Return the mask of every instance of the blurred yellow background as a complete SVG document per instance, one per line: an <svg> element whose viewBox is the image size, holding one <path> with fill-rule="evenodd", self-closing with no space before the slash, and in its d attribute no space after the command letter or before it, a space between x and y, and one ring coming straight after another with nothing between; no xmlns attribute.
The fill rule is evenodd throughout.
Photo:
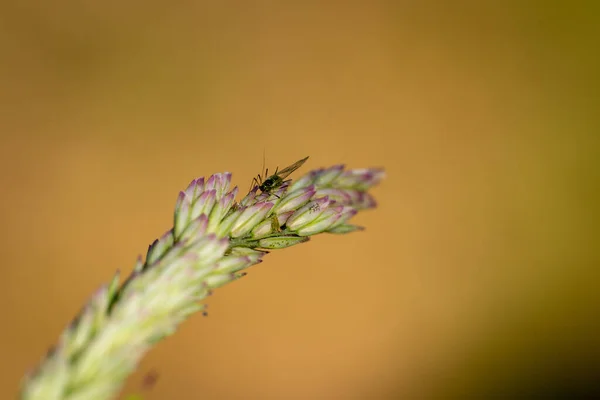
<svg viewBox="0 0 600 400"><path fill-rule="evenodd" d="M367 230L345 236L322 235L305 244L272 253L244 279L216 291L209 301L209 317L193 316L176 334L153 349L124 389L124 394L139 392L144 375L155 370L160 378L145 399L392 399L483 398L494 393L513 397L591 391L600 366L597 230L599 97L598 63L599 7L592 2L508 2L378 1L314 2L238 1L10 1L0 5L0 115L1 251L2 257L0 398L14 398L21 376L37 362L92 293L118 269L129 274L138 254L170 227L176 195L194 178L228 170L243 191L261 168L264 150L269 168L285 166L309 154L310 159L292 178L312 169L344 162L350 167L383 166L388 178L373 191L380 206L355 218Z"/></svg>

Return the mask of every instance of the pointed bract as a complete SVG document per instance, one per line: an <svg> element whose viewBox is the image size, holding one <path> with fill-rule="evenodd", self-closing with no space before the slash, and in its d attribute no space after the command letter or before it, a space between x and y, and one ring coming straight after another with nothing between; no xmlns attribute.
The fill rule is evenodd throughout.
<svg viewBox="0 0 600 400"><path fill-rule="evenodd" d="M280 237L267 238L259 240L258 247L268 249L280 249L288 247L302 243L308 241L309 239L308 237L288 236L278 236Z"/></svg>
<svg viewBox="0 0 600 400"><path fill-rule="evenodd" d="M249 207L243 211L239 218L235 222L231 230L231 238L238 238L250 232L257 223L264 219L273 206L272 202L267 202L265 203L258 203Z"/></svg>
<svg viewBox="0 0 600 400"><path fill-rule="evenodd" d="M214 189L209 190L205 190L198 198L192 207L191 217L192 219L196 218L202 214L209 215L216 201L216 190Z"/></svg>
<svg viewBox="0 0 600 400"><path fill-rule="evenodd" d="M184 232L183 231L178 240L183 241L200 237L206 232L208 223L208 218L205 214L201 214L190 222ZM173 243L172 236L171 234L170 247Z"/></svg>
<svg viewBox="0 0 600 400"><path fill-rule="evenodd" d="M216 230L216 234L220 237L229 236L234 225L239 218L246 209L246 207L240 207L235 211L224 218L221 223Z"/></svg>
<svg viewBox="0 0 600 400"><path fill-rule="evenodd" d="M296 233L301 236L309 236L317 234L323 232L333 225L341 216L342 206L338 206L334 207L331 207L323 211L319 216L309 223L305 225L300 228L296 229Z"/></svg>
<svg viewBox="0 0 600 400"><path fill-rule="evenodd" d="M318 217L332 202L327 196L310 201L310 202L302 207L291 216L288 220L286 224L288 228L294 231L309 223Z"/></svg>
<svg viewBox="0 0 600 400"><path fill-rule="evenodd" d="M308 187L297 190L296 191L287 193L285 197L274 207L273 212L277 214L284 213L288 211L297 209L308 202L312 198L316 191L314 186L308 186Z"/></svg>
<svg viewBox="0 0 600 400"><path fill-rule="evenodd" d="M289 191L294 191L314 184L314 182L317 176L317 172L315 171L309 171L309 172L294 182L292 184L289 189Z"/></svg>
<svg viewBox="0 0 600 400"><path fill-rule="evenodd" d="M341 225L345 223L351 218L359 212L355 209L351 207L343 206L340 212L340 217L328 228L327 229L328 231L333 228L337 226Z"/></svg>
<svg viewBox="0 0 600 400"><path fill-rule="evenodd" d="M315 185L319 187L323 187L330 184L341 175L344 169L344 165L340 164L341 165L336 165L327 169L325 169L319 172L315 180Z"/></svg>
<svg viewBox="0 0 600 400"><path fill-rule="evenodd" d="M222 219L227 213L232 205L234 201L235 195L237 192L237 186L233 191L227 194L221 198L213 208L210 215L209 221L208 232L216 232L218 227L221 223Z"/></svg>
<svg viewBox="0 0 600 400"><path fill-rule="evenodd" d="M178 238L183 231L187 226L189 222L190 218L190 209L191 205L190 198L186 196L184 192L180 192L177 200L174 218L174 226L173 230L174 232L175 238Z"/></svg>
<svg viewBox="0 0 600 400"><path fill-rule="evenodd" d="M253 238L261 238L267 236L273 232L272 226L273 226L272 222L270 219L266 219L258 224L252 229L251 234Z"/></svg>
<svg viewBox="0 0 600 400"><path fill-rule="evenodd" d="M316 199L317 198L326 196L330 199L335 201L343 205L352 205L352 197L348 190L332 188L319 188L314 195Z"/></svg>
<svg viewBox="0 0 600 400"><path fill-rule="evenodd" d="M327 230L328 233L337 234L345 234L357 231L361 231L365 229L364 228L359 226L348 224L340 224L342 225L335 226Z"/></svg>

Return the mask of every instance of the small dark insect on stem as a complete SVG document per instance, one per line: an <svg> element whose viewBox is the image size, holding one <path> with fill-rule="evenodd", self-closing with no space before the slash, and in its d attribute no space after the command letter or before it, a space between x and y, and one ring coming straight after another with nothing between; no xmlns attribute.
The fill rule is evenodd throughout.
<svg viewBox="0 0 600 400"><path fill-rule="evenodd" d="M257 186L263 193L272 194L273 191L278 188L284 183L286 178L297 169L301 167L306 161L310 157L306 157L281 170L280 171L277 167L274 174L268 176L268 169L266 169L264 175L266 177L263 181L263 178L260 173L257 177L253 178L252 185ZM276 194L275 196L279 198Z"/></svg>

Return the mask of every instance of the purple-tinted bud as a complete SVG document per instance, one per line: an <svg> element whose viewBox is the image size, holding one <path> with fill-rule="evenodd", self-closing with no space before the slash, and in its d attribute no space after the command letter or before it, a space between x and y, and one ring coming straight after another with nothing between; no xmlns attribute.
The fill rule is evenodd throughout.
<svg viewBox="0 0 600 400"><path fill-rule="evenodd" d="M180 192L176 203L174 219L174 234L177 239L186 227L190 219L191 206L190 197L186 196L184 192Z"/></svg>
<svg viewBox="0 0 600 400"><path fill-rule="evenodd" d="M217 199L219 199L226 193L229 188L232 174L230 172L227 172L219 174L219 178L217 184L215 188L217 191Z"/></svg>
<svg viewBox="0 0 600 400"><path fill-rule="evenodd" d="M311 201L302 207L298 210L290 217L286 223L287 227L292 230L296 230L308 224L317 218L321 214L323 210L327 208L333 201L329 200L326 196Z"/></svg>
<svg viewBox="0 0 600 400"><path fill-rule="evenodd" d="M213 273L219 274L236 272L246 268L251 265L252 261L249 256L227 256L222 258L217 264L215 270L214 268Z"/></svg>
<svg viewBox="0 0 600 400"><path fill-rule="evenodd" d="M236 189L222 197L213 208L210 215L209 221L208 232L216 232L217 229L222 219L226 214L228 212L234 201Z"/></svg>
<svg viewBox="0 0 600 400"><path fill-rule="evenodd" d="M309 171L309 172L298 179L298 180L294 181L289 189L289 191L294 191L308 186L313 184L317 176L317 171Z"/></svg>
<svg viewBox="0 0 600 400"><path fill-rule="evenodd" d="M296 230L296 233L301 236L308 236L320 233L326 230L337 221L340 217L344 206L333 206L323 211L316 219L309 223Z"/></svg>
<svg viewBox="0 0 600 400"><path fill-rule="evenodd" d="M254 227L251 232L251 236L254 238L258 238L266 236L272 233L273 233L273 221L270 219L266 219Z"/></svg>
<svg viewBox="0 0 600 400"><path fill-rule="evenodd" d="M349 203L345 205L348 205L357 207L358 205L362 203L363 193L363 192L356 190L350 189L346 189L345 192L349 197L350 199Z"/></svg>
<svg viewBox="0 0 600 400"><path fill-rule="evenodd" d="M305 187L289 193L284 197L281 200L274 208L273 212L277 214L285 213L288 211L297 209L308 202L312 197L315 193L315 187L311 185L312 186Z"/></svg>
<svg viewBox="0 0 600 400"><path fill-rule="evenodd" d="M205 214L201 214L201 215L190 222L186 228L182 233L179 238L180 241L191 240L196 239L204 235L207 229L208 223L208 218Z"/></svg>
<svg viewBox="0 0 600 400"><path fill-rule="evenodd" d="M219 218L220 218L229 210L233 203L237 190L235 190L231 192L222 197L219 201L219 208L220 212L219 213Z"/></svg>
<svg viewBox="0 0 600 400"><path fill-rule="evenodd" d="M335 165L333 167L319 171L319 172L315 181L315 185L319 187L327 186L337 178L341 175L344 169L344 165Z"/></svg>
<svg viewBox="0 0 600 400"><path fill-rule="evenodd" d="M295 210L290 210L290 211L280 214L277 215L278 222L279 226L282 226L287 223L288 219L294 214Z"/></svg>
<svg viewBox="0 0 600 400"><path fill-rule="evenodd" d="M351 207L348 207L344 206L341 211L339 219L334 223L327 229L328 231L335 227L343 224L349 220L351 218L359 212L355 209Z"/></svg>
<svg viewBox="0 0 600 400"><path fill-rule="evenodd" d="M236 186L226 195L231 195L233 198L234 200L237 195L239 190L237 186Z"/></svg>
<svg viewBox="0 0 600 400"><path fill-rule="evenodd" d="M110 296L112 296L112 294L116 293L119 288L120 277L121 273L120 270L117 270L114 276L109 285L108 290ZM139 258L141 261L141 256Z"/></svg>
<svg viewBox="0 0 600 400"><path fill-rule="evenodd" d="M163 254L161 258L157 259L155 263L152 264L153 269L155 267L167 265L172 262L185 253L186 247L189 243L187 242L176 241L173 245L169 251Z"/></svg>
<svg viewBox="0 0 600 400"><path fill-rule="evenodd" d="M301 243L308 241L309 239L308 237L288 236L281 236L279 237L267 238L259 240L258 247L269 249L280 249L292 246Z"/></svg>
<svg viewBox="0 0 600 400"><path fill-rule="evenodd" d="M269 202L265 203L258 203L245 209L234 224L231 230L231 237L235 238L240 237L250 232L254 227L257 224L264 219L273 206L273 203Z"/></svg>
<svg viewBox="0 0 600 400"><path fill-rule="evenodd" d="M348 224L342 224L337 226L336 226L327 230L328 233L339 234L343 234L350 233L356 231L360 231L364 230L364 228L359 226Z"/></svg>
<svg viewBox="0 0 600 400"><path fill-rule="evenodd" d="M350 196L350 202L346 204L360 210L363 209L372 208L376 206L376 203L374 199L368 192L364 192L355 190L348 189L344 191Z"/></svg>
<svg viewBox="0 0 600 400"><path fill-rule="evenodd" d="M369 193L364 191L364 195L362 197L362 201L359 208L363 209L374 208L377 206L377 203L373 196Z"/></svg>
<svg viewBox="0 0 600 400"><path fill-rule="evenodd" d="M211 211L216 201L216 189L211 189L209 190L205 190L199 197L193 207L191 215L192 218L196 218L202 214L210 214Z"/></svg>
<svg viewBox="0 0 600 400"><path fill-rule="evenodd" d="M262 255L260 256L250 255L249 257L248 255L248 260L249 264L248 267L254 265L261 263L262 263L263 260L261 259Z"/></svg>
<svg viewBox="0 0 600 400"><path fill-rule="evenodd" d="M239 208L224 218L221 222L217 227L216 234L220 237L228 236L233 226L237 220L245 210L247 207L240 206Z"/></svg>
<svg viewBox="0 0 600 400"><path fill-rule="evenodd" d="M143 260L141 255L138 255L135 266L134 267L134 272L141 272L144 268L145 264ZM149 251L150 253L150 248Z"/></svg>
<svg viewBox="0 0 600 400"><path fill-rule="evenodd" d="M345 171L337 180L333 181L331 186L343 188L354 189L362 191L366 190L370 187L377 184L380 180L384 178L385 174L382 169L352 169L354 170Z"/></svg>
<svg viewBox="0 0 600 400"><path fill-rule="evenodd" d="M245 277L247 274L247 272L243 271L245 272L240 272L234 273L235 279L239 279Z"/></svg>
<svg viewBox="0 0 600 400"><path fill-rule="evenodd" d="M254 203L255 203L255 199L257 195L258 190L258 186L254 186L252 190L240 201L240 205L244 206L248 206Z"/></svg>
<svg viewBox="0 0 600 400"><path fill-rule="evenodd" d="M365 186L360 187L360 189L365 190L369 188L378 184L381 180L385 178L385 171L381 168L371 168L366 170L369 171L361 176L363 176L363 181Z"/></svg>
<svg viewBox="0 0 600 400"><path fill-rule="evenodd" d="M170 230L162 235L160 239L155 240L148 250L146 258L148 264L152 264L158 259L169 249L170 249L174 242L174 239L172 230Z"/></svg>
<svg viewBox="0 0 600 400"><path fill-rule="evenodd" d="M343 191L351 198L349 202L343 204L350 206L359 210L376 207L376 203L373 197L369 193L351 189L347 189Z"/></svg>
<svg viewBox="0 0 600 400"><path fill-rule="evenodd" d="M332 188L320 188L316 191L315 196L316 198L326 196L335 201L339 203L344 205L348 205L352 203L352 198L348 191L348 190Z"/></svg>
<svg viewBox="0 0 600 400"><path fill-rule="evenodd" d="M201 239L194 247L194 253L198 255L199 261L203 266L209 266L213 264L222 257L229 245L229 240L226 238L218 238L213 233Z"/></svg>
<svg viewBox="0 0 600 400"><path fill-rule="evenodd" d="M196 198L201 194L204 189L204 179L203 177L192 181L186 189L185 194L192 200Z"/></svg>
<svg viewBox="0 0 600 400"><path fill-rule="evenodd" d="M332 186L342 188L352 189L356 186L360 179L355 173L356 170L348 170L343 173L336 181L332 183Z"/></svg>
<svg viewBox="0 0 600 400"><path fill-rule="evenodd" d="M208 277L204 280L204 281L209 289L214 289L222 286L230 282L235 279L235 275L232 273L224 273L226 274L212 275Z"/></svg>
<svg viewBox="0 0 600 400"><path fill-rule="evenodd" d="M214 174L210 176L206 182L205 186L205 190L210 190L215 189L218 179L220 179L219 174Z"/></svg>

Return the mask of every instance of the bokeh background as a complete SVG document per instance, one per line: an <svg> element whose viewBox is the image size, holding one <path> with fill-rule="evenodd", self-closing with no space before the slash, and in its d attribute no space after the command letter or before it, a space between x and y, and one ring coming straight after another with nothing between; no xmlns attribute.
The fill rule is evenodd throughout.
<svg viewBox="0 0 600 400"><path fill-rule="evenodd" d="M355 217L368 230L346 236L320 235L307 244L272 253L245 278L216 291L209 301L209 317L195 316L149 353L123 393L143 392L147 399L413 399L557 396L592 396L600 373L598 237L596 206L599 199L598 137L600 100L598 48L600 9L594 2L368 1L137 1L11 0L0 5L0 181L1 255L0 398L14 398L23 372L33 367L92 293L118 269L128 273L149 244L170 226L176 195L194 178L228 170L244 191L261 168L264 152L269 167L284 166L309 154L310 159L295 177L312 168L344 163L351 167L383 166L388 178L373 191L380 207ZM158 373L157 384L146 393L141 387L147 373Z"/></svg>

